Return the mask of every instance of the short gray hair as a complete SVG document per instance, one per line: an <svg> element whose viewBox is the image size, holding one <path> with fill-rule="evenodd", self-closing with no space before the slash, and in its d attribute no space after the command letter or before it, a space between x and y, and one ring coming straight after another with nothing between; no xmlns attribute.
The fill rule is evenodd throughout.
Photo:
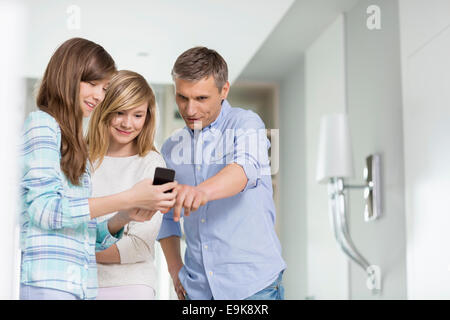
<svg viewBox="0 0 450 320"><path fill-rule="evenodd" d="M222 56L214 50L203 47L194 47L181 54L177 59L174 65L171 73L174 80L178 78L179 79L190 81L197 81L209 76L213 75L218 90L221 91L223 87L228 80L228 68L226 63Z"/></svg>

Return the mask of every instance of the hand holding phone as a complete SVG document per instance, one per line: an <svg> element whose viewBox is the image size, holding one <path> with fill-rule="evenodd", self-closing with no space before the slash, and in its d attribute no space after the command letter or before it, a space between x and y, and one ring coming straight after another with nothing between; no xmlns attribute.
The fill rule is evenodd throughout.
<svg viewBox="0 0 450 320"><path fill-rule="evenodd" d="M171 169L159 167L158 166L155 170L154 178L153 181L153 185L160 185L165 184L171 182L173 182L175 177L175 171ZM165 191L165 193L170 192L174 189L170 189L172 190Z"/></svg>

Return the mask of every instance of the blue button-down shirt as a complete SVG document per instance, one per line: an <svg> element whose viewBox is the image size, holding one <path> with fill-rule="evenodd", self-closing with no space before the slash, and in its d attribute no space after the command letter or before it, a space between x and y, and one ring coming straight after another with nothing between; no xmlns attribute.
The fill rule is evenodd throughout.
<svg viewBox="0 0 450 320"><path fill-rule="evenodd" d="M184 218L183 224L187 245L183 267L179 273L180 281L191 299L244 299L270 285L287 266L281 255L281 246L274 230L275 212L268 154L270 143L267 138L264 124L257 114L251 111L232 107L224 100L218 118L208 126L200 130L193 131L186 127L173 134L163 145L162 153L168 167L176 170L176 180L181 184L191 185L195 186L212 177L230 163L237 163L242 166L248 179L245 189L235 196L210 202ZM164 216L158 239L182 235L180 223L173 220L173 209Z"/></svg>

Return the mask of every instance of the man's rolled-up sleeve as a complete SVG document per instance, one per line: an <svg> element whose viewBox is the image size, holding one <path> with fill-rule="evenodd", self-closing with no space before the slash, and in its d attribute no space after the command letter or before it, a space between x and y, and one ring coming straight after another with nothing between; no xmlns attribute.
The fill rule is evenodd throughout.
<svg viewBox="0 0 450 320"><path fill-rule="evenodd" d="M181 238L182 234L180 223L179 221L177 222L173 220L173 209L171 209L168 213L164 214L162 220L161 227L158 234L157 239L159 241L162 239L167 238L172 236L176 236Z"/></svg>
<svg viewBox="0 0 450 320"><path fill-rule="evenodd" d="M233 162L241 166L246 174L248 180L246 186L241 192L257 187L259 181L263 175L270 171L270 166L268 158L268 150L270 146L270 143L267 138L266 133L265 126L259 116L252 112L249 112L247 117L243 117L235 131Z"/></svg>
<svg viewBox="0 0 450 320"><path fill-rule="evenodd" d="M156 240L159 241L162 239L167 238L173 236L182 237L182 232L180 222L175 222L173 219L173 207L171 210L163 215L161 226L158 234ZM161 153L164 159L165 167L171 168L169 163L171 163L171 150L169 147L170 138L163 145L161 149ZM183 215L184 209L181 210L180 219Z"/></svg>

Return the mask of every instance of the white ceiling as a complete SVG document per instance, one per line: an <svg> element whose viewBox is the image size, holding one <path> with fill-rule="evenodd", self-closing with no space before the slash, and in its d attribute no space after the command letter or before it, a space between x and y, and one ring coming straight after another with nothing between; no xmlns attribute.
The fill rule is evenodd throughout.
<svg viewBox="0 0 450 320"><path fill-rule="evenodd" d="M314 40L336 19L339 14L350 10L359 0L296 0L289 10L264 43L240 75L238 80L266 81L269 82L280 81L288 74L293 65L301 59L303 53Z"/></svg>
<svg viewBox="0 0 450 320"><path fill-rule="evenodd" d="M228 62L231 82L238 76L292 4L293 0L155 0L130 0L124 1L98 0L25 0L28 11L28 25L25 76L36 78L41 77L51 55L59 44L72 37L84 37L99 43L113 56L119 69L129 69L142 73L151 83L171 83L170 72L176 57L190 47L201 45L216 49ZM66 11L72 4L80 7L80 29L71 30L66 26L74 15ZM145 57L138 54L143 52L148 53Z"/></svg>

